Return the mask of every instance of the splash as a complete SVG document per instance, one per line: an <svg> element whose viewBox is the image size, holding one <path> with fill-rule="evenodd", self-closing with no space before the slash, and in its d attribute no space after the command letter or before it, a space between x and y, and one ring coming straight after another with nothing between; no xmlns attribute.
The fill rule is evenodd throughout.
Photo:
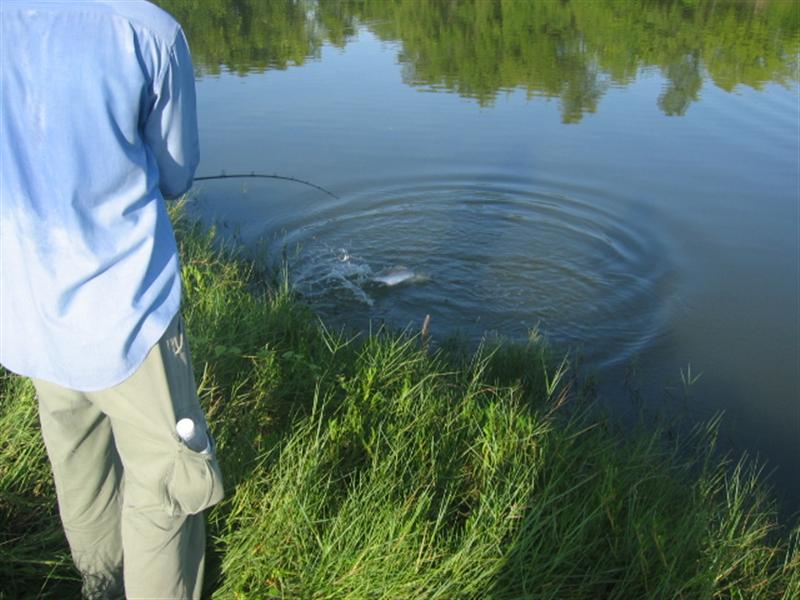
<svg viewBox="0 0 800 600"><path fill-rule="evenodd" d="M294 288L302 295L313 302L329 300L335 303L347 297L371 308L376 302L370 292L378 293L389 288L425 282L430 278L401 265L375 269L366 260L344 247L330 248L324 246L304 255L302 261L292 268Z"/></svg>

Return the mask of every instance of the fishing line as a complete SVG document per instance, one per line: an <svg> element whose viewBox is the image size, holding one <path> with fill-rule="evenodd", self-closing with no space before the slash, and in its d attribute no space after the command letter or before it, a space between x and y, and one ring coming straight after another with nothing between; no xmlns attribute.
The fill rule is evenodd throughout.
<svg viewBox="0 0 800 600"><path fill-rule="evenodd" d="M308 181L293 177L273 174L264 174L252 172L248 174L222 174L214 176L207 176L195 177L193 181L213 180L233 178L252 178L273 179L284 180L302 184L316 189L336 199L340 199L340 197L323 187Z"/></svg>

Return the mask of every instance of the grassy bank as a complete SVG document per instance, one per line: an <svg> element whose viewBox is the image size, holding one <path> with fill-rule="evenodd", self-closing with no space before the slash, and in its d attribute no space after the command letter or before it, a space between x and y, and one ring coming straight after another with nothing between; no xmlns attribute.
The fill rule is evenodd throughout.
<svg viewBox="0 0 800 600"><path fill-rule="evenodd" d="M655 431L622 432L595 413L544 345L504 346L466 357L422 349L418 339L387 332L354 338L328 331L294 298L281 278L266 285L254 266L214 247L211 236L178 215L175 220L183 259L186 317L201 395L217 439L229 497L209 513L208 595L217 598L413 599L516 598L800 598L800 528L788 536L779 530L771 501L758 482L757 471L749 464L723 465L713 456L714 425L702 428L692 437L673 442ZM3 373L0 384L0 598L76 598L77 585L59 525L49 470L39 438L33 391L26 381Z"/></svg>

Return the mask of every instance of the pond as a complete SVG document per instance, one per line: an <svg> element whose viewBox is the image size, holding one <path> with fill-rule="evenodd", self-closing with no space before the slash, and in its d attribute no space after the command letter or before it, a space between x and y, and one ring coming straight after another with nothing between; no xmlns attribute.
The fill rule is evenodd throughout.
<svg viewBox="0 0 800 600"><path fill-rule="evenodd" d="M165 0L161 3L184 24L196 65L202 160L198 175L265 173L294 177L323 187L334 196L299 182L248 178L197 182L191 208L249 246L288 261L293 284L328 323L363 329L383 324L417 331L428 314L434 340L456 337L473 346L487 338L525 340L535 331L571 354L583 372L596 374L601 402L625 415L644 409L704 420L724 410L723 449L759 455L789 510L800 510L799 241L800 129L798 81L800 12L792 1L662 1L386 0Z"/></svg>

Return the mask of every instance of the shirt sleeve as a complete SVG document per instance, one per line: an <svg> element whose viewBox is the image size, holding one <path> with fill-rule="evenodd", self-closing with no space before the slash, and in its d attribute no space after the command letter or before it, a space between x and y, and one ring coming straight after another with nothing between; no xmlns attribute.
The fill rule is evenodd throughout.
<svg viewBox="0 0 800 600"><path fill-rule="evenodd" d="M196 167L199 161L199 151L194 74L190 53L184 34L180 29L159 81L156 82L154 91L155 97L143 128L144 141L153 152L159 171L159 186L164 198L178 198L191 187Z"/></svg>

